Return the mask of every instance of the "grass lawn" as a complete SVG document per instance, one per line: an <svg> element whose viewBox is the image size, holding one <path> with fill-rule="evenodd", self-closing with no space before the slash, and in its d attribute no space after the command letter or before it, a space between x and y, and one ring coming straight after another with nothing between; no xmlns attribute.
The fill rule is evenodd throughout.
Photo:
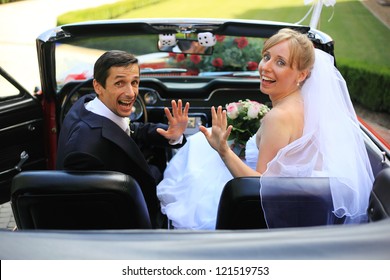
<svg viewBox="0 0 390 280"><path fill-rule="evenodd" d="M334 8L330 7L323 7L319 28L333 37L336 45L335 50L337 58L339 62L347 61L350 63L362 63L376 67L390 69L390 53L389 49L390 37L390 29L384 25L367 10L359 0L338 0ZM181 17L186 18L195 17L259 19L290 22L294 23L300 21L311 7L303 4L304 0L283 0L275 1L245 0L241 1L233 0L198 0L194 1L182 0L166 0L157 4L134 10L121 16L121 18L138 18ZM302 24L308 25L310 21L310 15Z"/></svg>

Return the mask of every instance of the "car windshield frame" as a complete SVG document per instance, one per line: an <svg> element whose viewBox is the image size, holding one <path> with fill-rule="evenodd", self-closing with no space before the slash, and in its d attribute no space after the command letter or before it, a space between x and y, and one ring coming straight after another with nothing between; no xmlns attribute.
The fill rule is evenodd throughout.
<svg viewBox="0 0 390 280"><path fill-rule="evenodd" d="M56 44L55 59L57 89L60 90L66 83L76 80L86 80L93 77L93 66L98 57L106 51L114 49L121 50L134 54L138 59L142 75L150 77L163 75L180 76L205 76L209 77L218 76L231 76L239 78L248 77L258 78L258 64L261 58L261 49L266 38L261 38L238 36L232 36L216 35L217 41L212 54L208 55L203 55L196 53L190 54L160 51L157 46L158 39L158 35L132 35L130 36L100 36L92 38L76 38L63 43Z"/></svg>
<svg viewBox="0 0 390 280"><path fill-rule="evenodd" d="M152 38L149 48L153 48L156 52L141 56L137 50L127 46L123 49L135 54L144 65L143 76L161 76L162 72L166 75L183 76L199 76L205 77L226 76L239 78L243 77L250 78L258 78L256 63L260 61L260 50L258 46L256 50L258 56L253 61L251 69L220 69L222 71L190 71L181 65L166 65L157 71L147 65L143 59L157 59L162 57L172 59L169 52L159 52L157 45L159 34L172 33L191 33L210 32L216 36L221 36L225 37L234 36L233 41L242 37L253 38L258 37L264 40L282 28L287 27L294 28L302 32L312 32L315 39L322 46L329 49L328 52L333 53L333 40L324 33L306 26L287 23L255 20L193 19L135 19L133 20L114 20L85 22L60 26L42 33L37 39L38 58L41 76L42 91L49 96L54 96L58 94L63 86L68 75L68 80L81 80L92 77L91 65L106 48L94 46L92 52L96 51L87 61L85 68L78 69L82 63L76 67L76 63L69 63L69 61L76 60L81 53L76 51L62 56L60 50L66 46L80 47L80 42L95 41L99 38L116 38L136 36L148 36ZM215 46L213 55L209 56L208 65L210 69L212 56L217 54ZM190 55L185 62L192 63ZM115 49L121 49L118 45ZM66 64L63 59L68 60ZM51 73L46 75L42 73Z"/></svg>

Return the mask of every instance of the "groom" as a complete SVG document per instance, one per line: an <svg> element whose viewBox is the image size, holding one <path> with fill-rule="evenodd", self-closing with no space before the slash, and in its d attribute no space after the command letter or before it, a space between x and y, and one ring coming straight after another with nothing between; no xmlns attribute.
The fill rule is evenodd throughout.
<svg viewBox="0 0 390 280"><path fill-rule="evenodd" d="M62 125L59 137L56 169L77 170L104 170L117 171L130 175L139 183L145 199L153 225L156 226L159 209L159 202L156 196L156 185L162 178L161 172L149 165L141 151L139 145L149 145L178 148L184 145L186 140L183 134L187 126L189 106L188 102L182 109L182 101L172 101L172 115L168 108L164 109L169 125L148 123L129 123L128 117L139 92L140 74L138 60L131 54L121 51L107 51L95 62L93 86L96 94L87 95L82 97L75 103L67 114Z"/></svg>

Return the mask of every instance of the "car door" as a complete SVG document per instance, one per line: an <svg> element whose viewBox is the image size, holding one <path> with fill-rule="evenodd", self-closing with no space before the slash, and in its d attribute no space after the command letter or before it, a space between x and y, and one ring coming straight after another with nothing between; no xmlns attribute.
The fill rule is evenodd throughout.
<svg viewBox="0 0 390 280"><path fill-rule="evenodd" d="M38 99L29 93L8 74L4 69L0 67L0 148L0 204L10 200L10 189L13 176L22 170L45 169L46 164L43 138L44 124L43 113Z"/></svg>

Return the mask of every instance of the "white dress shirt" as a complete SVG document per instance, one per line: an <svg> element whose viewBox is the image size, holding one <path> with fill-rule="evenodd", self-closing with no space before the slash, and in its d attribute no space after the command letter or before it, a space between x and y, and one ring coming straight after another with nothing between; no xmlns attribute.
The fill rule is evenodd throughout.
<svg viewBox="0 0 390 280"><path fill-rule="evenodd" d="M129 129L130 119L127 117L121 117L112 112L111 110L106 107L104 103L101 102L99 98L95 97L94 99L86 103L85 104L85 108L89 111L101 116L105 117L111 120L115 123L123 130L129 135L130 135L130 127Z"/></svg>

